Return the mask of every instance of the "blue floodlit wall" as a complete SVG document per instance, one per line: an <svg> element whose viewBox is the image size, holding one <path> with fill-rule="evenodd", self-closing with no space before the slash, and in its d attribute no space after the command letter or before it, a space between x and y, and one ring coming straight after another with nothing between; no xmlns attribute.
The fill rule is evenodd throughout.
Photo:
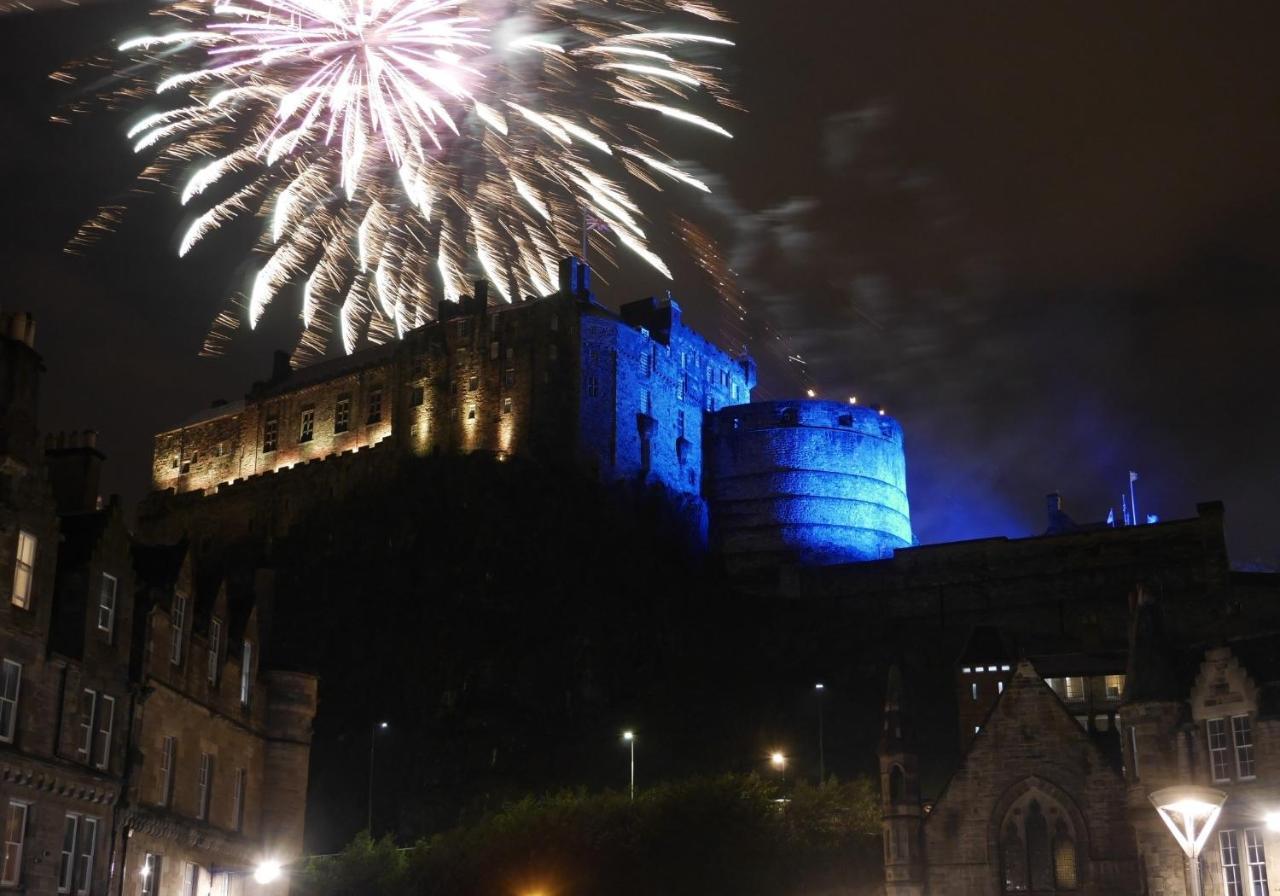
<svg viewBox="0 0 1280 896"><path fill-rule="evenodd" d="M872 409L835 402L806 400L762 402L729 407L709 416L704 472L712 541L731 569L742 571L783 561L819 565L879 559L913 543L906 484L903 432L897 421Z"/></svg>

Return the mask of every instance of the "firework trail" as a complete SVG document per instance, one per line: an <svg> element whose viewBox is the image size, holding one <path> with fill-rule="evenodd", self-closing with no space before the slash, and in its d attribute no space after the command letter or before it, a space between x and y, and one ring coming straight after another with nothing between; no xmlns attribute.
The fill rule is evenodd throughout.
<svg viewBox="0 0 1280 896"><path fill-rule="evenodd" d="M455 300L467 287L467 270L478 266L501 299L554 292L558 259L579 249L584 217L600 223L590 237L595 256L626 249L670 278L669 268L652 248L639 195L668 187L706 192L709 188L666 156L645 130L680 126L721 140L732 136L716 119L715 109L734 106L706 55L727 46L725 16L701 0L175 0L159 11L165 26L123 42L108 105L146 105L127 132L136 152L148 159L139 180L171 185L193 217L178 246L184 256L230 220L260 215L265 223L255 251L262 258L240 314L224 311L215 322L205 349L215 352L243 317L254 327L284 286L302 283L300 359L323 354L333 337L350 353L363 340L383 342L433 318L437 302ZM117 224L120 206L107 206L83 226L67 248L77 251ZM94 66L71 67L56 76L70 83L102 75Z"/></svg>

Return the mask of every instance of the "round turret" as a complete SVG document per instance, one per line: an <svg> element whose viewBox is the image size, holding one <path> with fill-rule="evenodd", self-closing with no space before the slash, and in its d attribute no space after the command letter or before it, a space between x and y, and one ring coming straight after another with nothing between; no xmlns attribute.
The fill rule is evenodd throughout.
<svg viewBox="0 0 1280 896"><path fill-rule="evenodd" d="M874 409L827 401L800 400L763 402L727 407L709 416L705 482L713 542L734 572L785 562L821 565L879 559L913 543L907 496L902 428L895 420Z"/></svg>

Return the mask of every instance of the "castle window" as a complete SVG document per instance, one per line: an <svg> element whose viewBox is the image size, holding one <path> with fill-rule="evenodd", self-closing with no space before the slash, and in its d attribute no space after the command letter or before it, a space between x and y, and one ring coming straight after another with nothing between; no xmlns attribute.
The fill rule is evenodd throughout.
<svg viewBox="0 0 1280 896"><path fill-rule="evenodd" d="M278 418L274 416L267 418L264 424L263 445L263 453L270 453L275 451L278 446Z"/></svg>
<svg viewBox="0 0 1280 896"><path fill-rule="evenodd" d="M508 367L504 373L504 386L510 387L514 386L516 374L514 367Z"/></svg>
<svg viewBox="0 0 1280 896"><path fill-rule="evenodd" d="M548 348L548 354L550 360L554 361L558 359L558 346L554 344L550 344Z"/></svg>
<svg viewBox="0 0 1280 896"><path fill-rule="evenodd" d="M559 330L559 322L558 315L552 314L550 320L550 330L554 332Z"/></svg>
<svg viewBox="0 0 1280 896"><path fill-rule="evenodd" d="M351 397L349 394L343 394L338 396L335 406L334 423L334 434L347 433L350 423Z"/></svg>
<svg viewBox="0 0 1280 896"><path fill-rule="evenodd" d="M1123 692L1125 681L1125 675L1107 675L1105 678L1105 683L1106 699L1114 701L1119 700Z"/></svg>
<svg viewBox="0 0 1280 896"><path fill-rule="evenodd" d="M36 536L25 530L19 530L16 549L13 587L11 599L12 604L22 609L29 609L31 605L34 574L34 564L38 542Z"/></svg>
<svg viewBox="0 0 1280 896"><path fill-rule="evenodd" d="M897 802L903 799L905 794L905 775L903 769L898 764L891 767L889 775L889 797L891 802Z"/></svg>
<svg viewBox="0 0 1280 896"><path fill-rule="evenodd" d="M416 386L411 389L410 398L410 405L413 407L419 407L424 403L425 395L425 389L421 386Z"/></svg>
<svg viewBox="0 0 1280 896"><path fill-rule="evenodd" d="M506 359L511 363L514 359L515 353L514 348L508 348L506 352Z"/></svg>
<svg viewBox="0 0 1280 896"><path fill-rule="evenodd" d="M588 397L595 398L599 396L599 378L595 373L586 375L586 392Z"/></svg>
<svg viewBox="0 0 1280 896"><path fill-rule="evenodd" d="M498 341L492 341L490 345L490 352L489 354L490 360L498 360L500 347Z"/></svg>
<svg viewBox="0 0 1280 896"><path fill-rule="evenodd" d="M1255 770L1254 749L1250 716L1246 715L1232 716L1232 731L1235 750L1237 777L1243 780L1255 778Z"/></svg>
<svg viewBox="0 0 1280 896"><path fill-rule="evenodd" d="M368 415L366 423L370 425L381 422L382 416L382 386L375 386L370 390L369 395Z"/></svg>
<svg viewBox="0 0 1280 896"><path fill-rule="evenodd" d="M221 457L225 455L226 451L226 443L221 441L214 444L212 451L214 457Z"/></svg>
<svg viewBox="0 0 1280 896"><path fill-rule="evenodd" d="M1228 747L1226 722L1224 718L1207 719L1206 728L1211 774L1213 782L1223 782L1230 779L1228 760Z"/></svg>
<svg viewBox="0 0 1280 896"><path fill-rule="evenodd" d="M468 383L468 391L473 392L477 391L479 387L479 376L470 376Z"/></svg>
<svg viewBox="0 0 1280 896"><path fill-rule="evenodd" d="M678 378L677 385L677 400L685 400L687 389L687 376L682 375Z"/></svg>
<svg viewBox="0 0 1280 896"><path fill-rule="evenodd" d="M705 397L705 410L708 412L712 412L715 410L714 397L708 392Z"/></svg>
<svg viewBox="0 0 1280 896"><path fill-rule="evenodd" d="M505 397L502 402L502 414L507 415L511 415L513 408L513 400L509 397Z"/></svg>
<svg viewBox="0 0 1280 896"><path fill-rule="evenodd" d="M647 415L652 415L652 396L648 389L641 390L640 401L640 413Z"/></svg>
<svg viewBox="0 0 1280 896"><path fill-rule="evenodd" d="M302 409L299 437L299 443L309 442L313 439L315 422L315 410L313 405Z"/></svg>
<svg viewBox="0 0 1280 896"><path fill-rule="evenodd" d="M738 395L738 388L736 382L732 382L730 385L730 399L736 402Z"/></svg>
<svg viewBox="0 0 1280 896"><path fill-rule="evenodd" d="M705 377L706 383L711 384L713 381L713 370L711 366L707 365L705 369Z"/></svg>
<svg viewBox="0 0 1280 896"><path fill-rule="evenodd" d="M685 414L683 410L679 410L677 413L677 431L678 437L683 438L685 435Z"/></svg>
<svg viewBox="0 0 1280 896"><path fill-rule="evenodd" d="M469 420L475 420L477 415L477 411L474 405L469 407L467 418Z"/></svg>
<svg viewBox="0 0 1280 896"><path fill-rule="evenodd" d="M171 463L171 469L178 469L180 465L180 459L178 455L173 455Z"/></svg>
<svg viewBox="0 0 1280 896"><path fill-rule="evenodd" d="M106 634L107 639L110 640L113 634L116 608L117 584L117 578L104 572L101 577L97 623L98 629Z"/></svg>

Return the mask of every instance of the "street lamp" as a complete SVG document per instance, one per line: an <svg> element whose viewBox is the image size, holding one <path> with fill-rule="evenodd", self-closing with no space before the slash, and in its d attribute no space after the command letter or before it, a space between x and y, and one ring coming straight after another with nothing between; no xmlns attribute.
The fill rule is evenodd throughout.
<svg viewBox="0 0 1280 896"><path fill-rule="evenodd" d="M256 867L253 873L254 882L264 885L275 882L282 876L283 870L281 863L275 860L265 860Z"/></svg>
<svg viewBox="0 0 1280 896"><path fill-rule="evenodd" d="M630 757L630 775L629 794L632 801L634 800L635 792L635 733L631 730L625 730L622 735L623 740L629 745Z"/></svg>
<svg viewBox="0 0 1280 896"><path fill-rule="evenodd" d="M1189 865L1190 896L1202 896L1202 884L1198 858L1219 816L1227 795L1221 791L1206 787L1185 785L1166 788L1153 792L1149 798L1187 857Z"/></svg>
<svg viewBox="0 0 1280 896"><path fill-rule="evenodd" d="M785 770L787 762L787 757L780 751L773 751L770 756L770 763L773 768L779 771Z"/></svg>
<svg viewBox="0 0 1280 896"><path fill-rule="evenodd" d="M370 740L370 752L368 782L368 794L367 815L369 835L373 838L373 801L376 735L380 731L388 730L389 725L388 721L382 721L372 725Z"/></svg>
<svg viewBox="0 0 1280 896"><path fill-rule="evenodd" d="M824 730L823 696L825 689L824 684L820 682L813 685L818 701L818 735L819 757L819 787L824 786L825 780Z"/></svg>

